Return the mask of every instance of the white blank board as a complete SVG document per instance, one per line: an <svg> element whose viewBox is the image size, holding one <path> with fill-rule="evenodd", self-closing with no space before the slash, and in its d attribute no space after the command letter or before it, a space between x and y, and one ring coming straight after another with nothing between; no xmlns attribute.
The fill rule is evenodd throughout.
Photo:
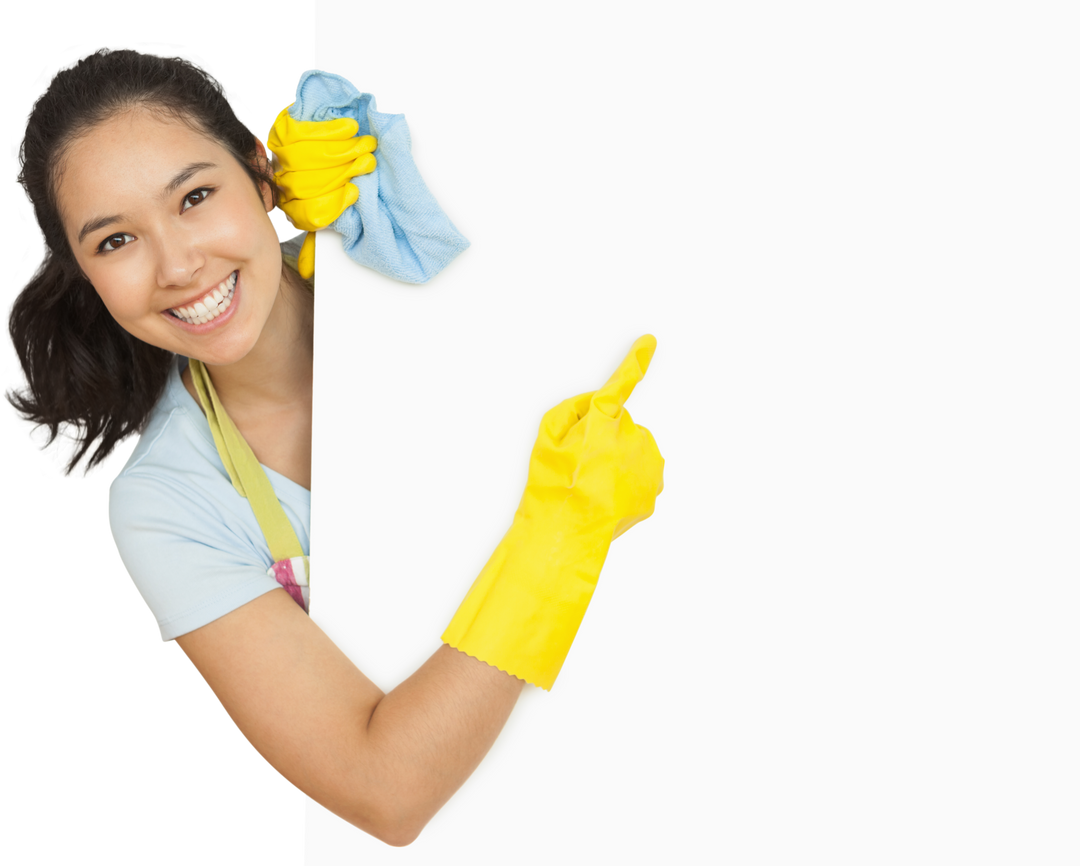
<svg viewBox="0 0 1080 866"><path fill-rule="evenodd" d="M1066 5L913 4L886 9L835 3L698 4L411 4L362 11L363 27L339 37L352 5L320 3L322 66L376 95L380 110L408 114L420 172L473 246L427 287L400 286L349 262L328 232L318 239L312 616L365 672L389 690L427 659L460 599L509 524L524 483L528 454L542 413L560 400L600 385L640 333L659 338L654 364L627 406L655 435L668 467L655 515L615 542L588 615L553 693L528 690L483 765L409 849L391 850L312 804L308 811L306 864L515 862L930 863L1075 862L1080 706L1076 697L1078 458L1076 287L1077 116L1076 22Z"/></svg>

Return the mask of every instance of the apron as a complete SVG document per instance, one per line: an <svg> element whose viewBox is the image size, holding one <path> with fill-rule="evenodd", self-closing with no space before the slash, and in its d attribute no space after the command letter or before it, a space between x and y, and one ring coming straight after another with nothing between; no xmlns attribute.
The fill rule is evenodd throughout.
<svg viewBox="0 0 1080 866"><path fill-rule="evenodd" d="M309 600L309 557L305 555L294 530L279 501L266 474L253 452L221 405L208 373L201 361L188 359L194 384L205 412L220 457L237 492L248 500L268 545L274 563L267 571L307 613Z"/></svg>

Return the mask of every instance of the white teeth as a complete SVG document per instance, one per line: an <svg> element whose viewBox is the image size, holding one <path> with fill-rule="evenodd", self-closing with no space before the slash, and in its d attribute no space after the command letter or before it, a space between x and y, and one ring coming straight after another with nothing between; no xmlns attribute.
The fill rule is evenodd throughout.
<svg viewBox="0 0 1080 866"><path fill-rule="evenodd" d="M183 320L191 324L202 324L213 320L229 307L234 293L238 272L234 272L204 297L190 306L172 308L171 312Z"/></svg>

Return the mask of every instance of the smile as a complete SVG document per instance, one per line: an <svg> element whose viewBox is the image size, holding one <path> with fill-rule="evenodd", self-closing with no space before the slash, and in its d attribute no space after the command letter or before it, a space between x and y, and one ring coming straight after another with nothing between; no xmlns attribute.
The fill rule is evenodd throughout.
<svg viewBox="0 0 1080 866"><path fill-rule="evenodd" d="M189 324L204 324L218 317L228 308L232 301L239 271L234 271L229 277L222 281L219 285L200 300L189 306L170 308L169 312L177 318Z"/></svg>

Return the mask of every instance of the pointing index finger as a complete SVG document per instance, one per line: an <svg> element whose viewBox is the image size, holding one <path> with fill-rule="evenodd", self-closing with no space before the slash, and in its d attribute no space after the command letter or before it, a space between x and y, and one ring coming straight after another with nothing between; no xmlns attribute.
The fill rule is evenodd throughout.
<svg viewBox="0 0 1080 866"><path fill-rule="evenodd" d="M630 395L637 383L641 381L648 368L656 348L656 339L649 333L637 339L617 369L604 386L594 393L592 403L597 409L612 418L618 417L623 405Z"/></svg>

